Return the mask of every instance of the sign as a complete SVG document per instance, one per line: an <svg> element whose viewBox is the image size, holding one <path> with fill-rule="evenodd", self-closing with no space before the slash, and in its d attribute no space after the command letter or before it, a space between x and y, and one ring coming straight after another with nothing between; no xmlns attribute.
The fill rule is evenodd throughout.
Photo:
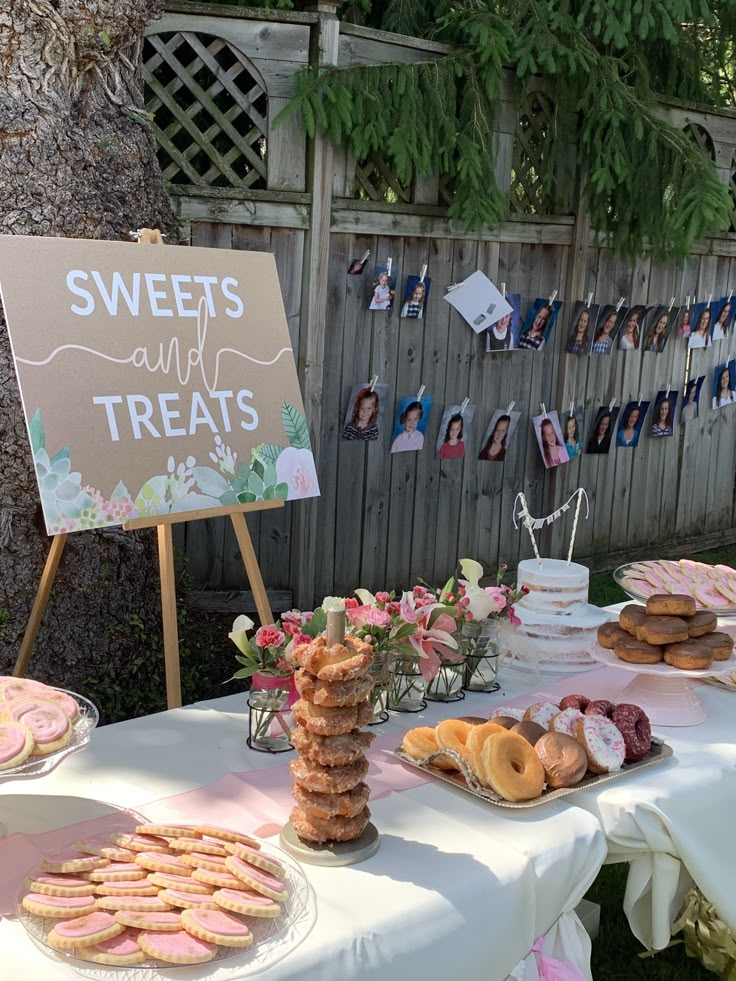
<svg viewBox="0 0 736 981"><path fill-rule="evenodd" d="M0 235L0 285L48 534L121 524L129 519L270 500L317 497L319 489L274 258L267 253Z"/></svg>

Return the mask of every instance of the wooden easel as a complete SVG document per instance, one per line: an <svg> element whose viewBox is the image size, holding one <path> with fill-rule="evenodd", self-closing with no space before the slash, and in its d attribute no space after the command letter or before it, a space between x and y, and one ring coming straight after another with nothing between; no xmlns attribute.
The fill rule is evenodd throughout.
<svg viewBox="0 0 736 981"><path fill-rule="evenodd" d="M273 616L253 545L244 515L248 512L283 507L284 501L279 499L181 513L134 519L123 525L124 531L153 527L157 528L167 701L168 709L182 706L181 690L172 526L179 523L223 516L230 516L261 624L272 623ZM60 562L67 535L60 534L53 537L36 596L14 668L13 675L20 678L25 674ZM163 244L160 230L143 228L138 232L138 241L142 244Z"/></svg>

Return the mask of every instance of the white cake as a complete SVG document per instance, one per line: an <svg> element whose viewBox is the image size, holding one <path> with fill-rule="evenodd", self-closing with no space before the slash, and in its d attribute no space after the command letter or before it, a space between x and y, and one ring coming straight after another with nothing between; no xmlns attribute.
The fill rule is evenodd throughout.
<svg viewBox="0 0 736 981"><path fill-rule="evenodd" d="M512 658L525 662L536 659L541 667L546 663L573 666L577 664L592 664L591 649L596 642L598 626L611 618L606 612L588 603L589 571L585 566L560 560L543 558L541 566L536 558L520 561L517 573L517 586L526 586L529 591L516 605L515 610L522 624L515 633L507 637L508 652Z"/></svg>

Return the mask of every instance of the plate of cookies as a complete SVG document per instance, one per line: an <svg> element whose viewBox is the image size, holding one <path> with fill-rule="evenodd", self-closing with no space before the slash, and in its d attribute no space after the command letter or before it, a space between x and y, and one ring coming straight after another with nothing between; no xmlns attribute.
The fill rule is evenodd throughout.
<svg viewBox="0 0 736 981"><path fill-rule="evenodd" d="M675 560L645 560L626 564L619 567L613 573L614 579L631 598L644 603L653 595L688 595L694 598L697 610L712 610L720 616L736 617L736 569L723 565L712 565L688 559Z"/></svg>
<svg viewBox="0 0 736 981"><path fill-rule="evenodd" d="M634 770L660 763L673 756L671 748L652 735L648 716L638 705L616 704L603 700L592 701L582 694L570 694L559 702L545 701L534 704L527 709L503 708L489 720L457 719L444 720L435 727L419 727L407 732L395 755L408 765L430 773L438 779L489 803L508 808L526 808L539 805L581 789L619 778Z"/></svg>
<svg viewBox="0 0 736 981"><path fill-rule="evenodd" d="M92 702L78 694L28 679L0 675L0 782L11 779L38 777L51 772L64 758L84 748L89 742L91 735L99 720L98 710Z"/></svg>
<svg viewBox="0 0 736 981"><path fill-rule="evenodd" d="M278 948L277 958L286 953L287 938L295 946L302 938L293 927L313 906L312 893L300 865L280 849L239 831L211 825L140 825L135 830L86 838L46 857L26 878L18 896L18 916L33 941L50 956L63 959L81 975L94 978L108 976L111 968L125 969L128 977L150 981L173 969L202 965L200 977L219 978L241 977L247 955L249 969L259 962L261 971L268 964L269 948Z"/></svg>

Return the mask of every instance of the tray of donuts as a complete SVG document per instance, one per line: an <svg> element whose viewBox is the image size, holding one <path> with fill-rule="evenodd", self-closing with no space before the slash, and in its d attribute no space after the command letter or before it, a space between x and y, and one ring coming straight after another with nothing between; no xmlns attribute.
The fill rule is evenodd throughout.
<svg viewBox="0 0 736 981"><path fill-rule="evenodd" d="M131 830L86 838L48 856L26 876L18 896L18 916L31 938L50 956L64 958L82 974L85 967L129 969L142 978L159 978L161 969L228 960L248 954L271 943L282 943L285 930L304 911L311 894L301 867L286 853L238 830L209 825L140 825Z"/></svg>
<svg viewBox="0 0 736 981"><path fill-rule="evenodd" d="M692 672L727 671L729 663L736 668L733 656L734 640L731 634L717 630L717 617L714 612L696 609L695 599L687 595L655 594L647 598L646 605L629 604L622 609L618 619L601 625L598 629L598 643L604 650L611 651L617 660L634 665L660 666Z"/></svg>
<svg viewBox="0 0 736 981"><path fill-rule="evenodd" d="M83 696L29 679L0 676L0 781L12 778L39 776L49 772L66 756L81 749L87 744L99 718L97 707Z"/></svg>
<svg viewBox="0 0 736 981"><path fill-rule="evenodd" d="M558 704L550 701L536 703L524 711L516 708L499 708L491 719L452 719L441 722L435 728L421 727L409 731L395 754L406 764L420 769L491 804L509 808L526 808L540 805L578 790L621 778L634 771L663 762L672 756L672 749L652 734L648 718L639 706L588 700L584 695L570 694Z"/></svg>

